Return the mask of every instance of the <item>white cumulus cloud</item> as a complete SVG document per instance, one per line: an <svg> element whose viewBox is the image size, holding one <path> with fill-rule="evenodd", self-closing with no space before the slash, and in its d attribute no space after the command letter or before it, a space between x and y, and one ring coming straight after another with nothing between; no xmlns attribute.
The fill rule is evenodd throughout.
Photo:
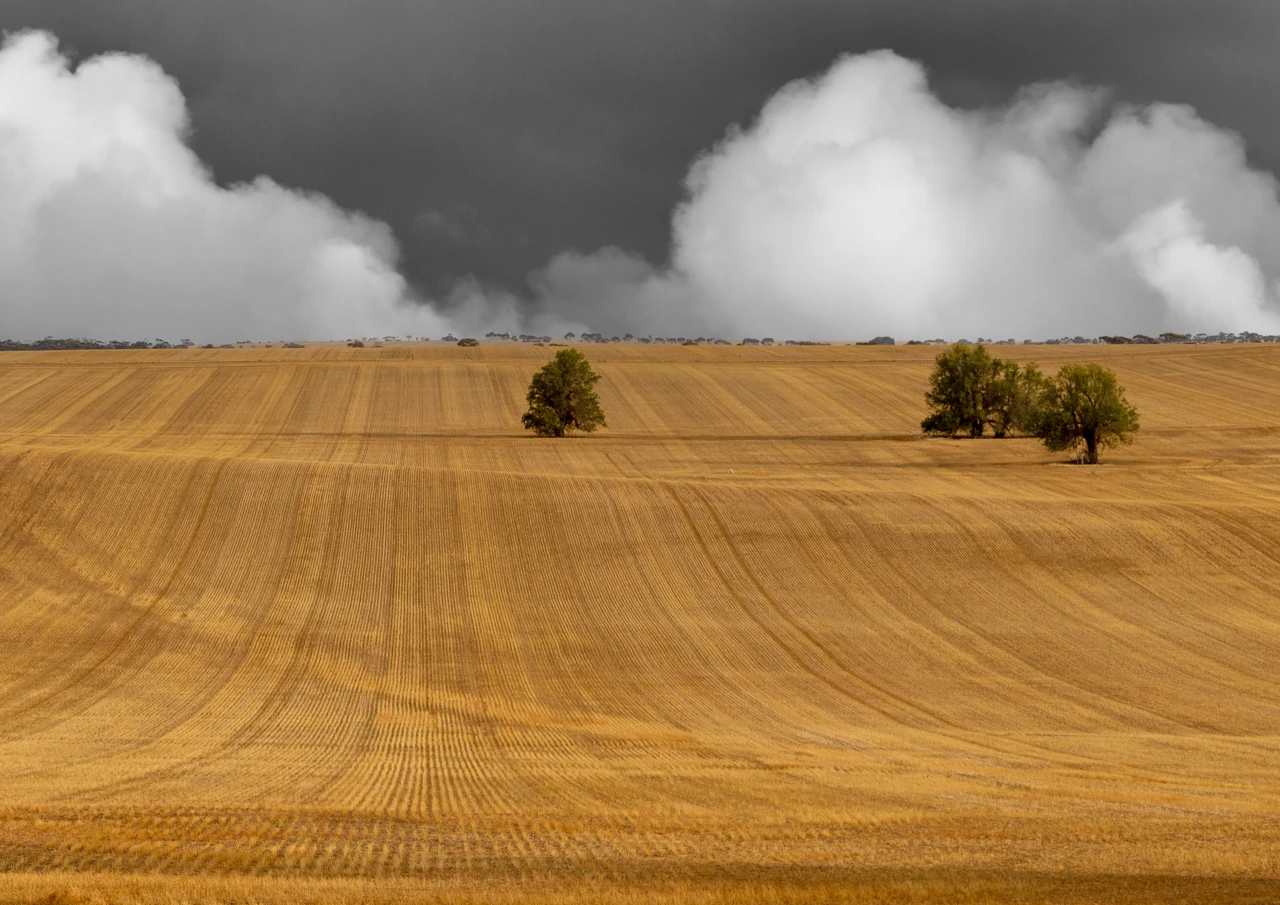
<svg viewBox="0 0 1280 905"><path fill-rule="evenodd" d="M1249 168L1242 140L1181 106L1110 107L1103 91L1062 84L1032 85L1002 110L956 110L932 95L922 66L887 51L842 58L821 76L783 86L746 128L735 127L690 166L684 202L673 212L670 260L657 265L621 248L562 252L531 277L532 300L487 290L474 280L460 280L439 311L414 300L396 266L398 244L386 224L262 177L248 184L220 187L187 144L188 115L180 87L149 59L114 53L71 66L48 33L30 32L8 38L0 49L0 337L87 336L104 339L332 339L359 335L583 331L671 335L769 335L800 338L1014 336L1220 330L1280 332L1280 198L1275 177Z"/></svg>
<svg viewBox="0 0 1280 905"><path fill-rule="evenodd" d="M246 337L272 339L339 339L354 335L442 333L449 328L433 311L412 302L396 266L397 244L387 225L340 208L325 197L284 188L268 179L221 188L185 142L189 126L185 101L177 83L146 57L118 54L95 57L72 69L50 34L29 32L7 38L0 52L0 335L29 339L48 335L130 339L155 338L230 341Z"/></svg>
<svg viewBox="0 0 1280 905"><path fill-rule="evenodd" d="M821 338L970 336L1025 337L1180 330L1280 330L1280 311L1273 288L1280 271L1280 202L1274 177L1249 169L1241 140L1178 105L1108 108L1105 92L1063 84L1032 85L1002 110L954 110L931 93L922 66L886 51L842 58L824 75L784 86L747 128L735 128L691 166L686 200L673 214L671 261L659 269L618 249L560 255L533 279L544 306L613 330L697 330Z"/></svg>
<svg viewBox="0 0 1280 905"><path fill-rule="evenodd" d="M1271 333L1280 332L1280 313L1271 302L1263 271L1257 260L1238 247L1222 247L1206 242L1204 226L1190 212L1185 202L1177 201L1138 219L1119 241L1119 248L1128 253L1145 281L1161 294L1169 306L1171 319L1187 329L1199 332L1258 330Z"/></svg>

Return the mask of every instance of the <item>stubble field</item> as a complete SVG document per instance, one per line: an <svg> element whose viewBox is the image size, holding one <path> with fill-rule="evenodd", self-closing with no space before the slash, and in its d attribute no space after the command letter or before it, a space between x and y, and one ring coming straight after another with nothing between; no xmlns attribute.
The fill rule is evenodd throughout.
<svg viewBox="0 0 1280 905"><path fill-rule="evenodd" d="M0 901L889 902L1278 902L1280 884L1280 346L1016 347L1050 372L1062 361L1100 361L1116 370L1143 417L1140 439L1094 468L1071 467L1030 440L944 441L917 437L933 348L589 347L610 428L590 437L541 441L518 430L525 386L550 348L432 346L5 354L0 360Z"/></svg>

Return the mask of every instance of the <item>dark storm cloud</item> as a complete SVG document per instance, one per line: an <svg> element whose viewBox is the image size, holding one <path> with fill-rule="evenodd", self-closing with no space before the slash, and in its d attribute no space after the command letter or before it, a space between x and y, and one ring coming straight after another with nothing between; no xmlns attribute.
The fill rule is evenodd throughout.
<svg viewBox="0 0 1280 905"><path fill-rule="evenodd" d="M1025 83L1065 78L1112 87L1126 101L1169 100L1192 104L1206 119L1244 134L1255 165L1280 168L1280 131L1272 109L1280 84L1273 39L1280 30L1280 6L1269 0L998 0L919 2L647 0L643 2L528 0L360 0L0 0L0 27L51 29L76 56L117 49L146 54L179 80L193 112L193 146L224 184L267 173L286 185L306 187L390 223L402 244L406 276L434 292L462 274L519 290L527 274L564 249L619 245L659 262L666 255L671 215L691 160L721 137L729 123L749 121L773 92L786 81L822 71L838 54L887 47L925 64L941 99L960 105L1001 104Z"/></svg>

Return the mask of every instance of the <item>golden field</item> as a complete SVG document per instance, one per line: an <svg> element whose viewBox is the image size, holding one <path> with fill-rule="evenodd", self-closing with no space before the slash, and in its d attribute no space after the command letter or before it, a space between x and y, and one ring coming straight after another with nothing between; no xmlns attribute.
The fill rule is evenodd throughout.
<svg viewBox="0 0 1280 905"><path fill-rule="evenodd" d="M957 441L918 438L932 348L589 346L610 428L588 437L542 441L518 429L528 377L554 350L512 345L27 353L0 355L0 902L54 902L1280 902L1280 346L1019 347L1002 351L1051 371L1062 361L1100 361L1116 370L1143 418L1138 440L1092 468L1072 467L1031 440Z"/></svg>

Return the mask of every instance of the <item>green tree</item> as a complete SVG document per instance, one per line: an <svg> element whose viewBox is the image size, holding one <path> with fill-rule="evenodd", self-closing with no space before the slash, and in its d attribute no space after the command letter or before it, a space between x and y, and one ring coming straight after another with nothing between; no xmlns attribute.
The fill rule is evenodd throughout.
<svg viewBox="0 0 1280 905"><path fill-rule="evenodd" d="M991 426L996 438L1004 438L1011 431L1024 431L1034 422L1038 400L1042 394L1045 378L1034 362L1021 367L1016 362L993 359L994 367L984 398L987 415L986 423Z"/></svg>
<svg viewBox="0 0 1280 905"><path fill-rule="evenodd" d="M925 432L952 435L963 431L973 437L982 436L986 422L985 389L993 374L994 364L984 345L971 346L960 343L937 355L926 400L933 411L922 421L922 428Z"/></svg>
<svg viewBox="0 0 1280 905"><path fill-rule="evenodd" d="M973 437L981 437L989 425L997 438L1005 437L1010 431L1023 429L1031 416L1043 377L1033 363L1021 368L1017 363L992 357L983 345L971 346L960 342L937 356L926 400L932 410L920 425L925 432L951 436L960 433Z"/></svg>
<svg viewBox="0 0 1280 905"><path fill-rule="evenodd" d="M1132 442L1132 435L1139 427L1138 411L1125 399L1123 387L1119 386L1114 373L1098 364L1063 365L1053 378L1044 381L1035 410L1032 432L1043 440L1050 451L1074 450L1084 445L1083 462L1097 464L1099 449Z"/></svg>
<svg viewBox="0 0 1280 905"><path fill-rule="evenodd" d="M589 432L607 424L599 399L593 388L600 379L594 372L586 358L577 349L561 349L553 359L533 376L527 395L528 410L521 419L525 428L534 431L538 436L562 437L574 430Z"/></svg>

